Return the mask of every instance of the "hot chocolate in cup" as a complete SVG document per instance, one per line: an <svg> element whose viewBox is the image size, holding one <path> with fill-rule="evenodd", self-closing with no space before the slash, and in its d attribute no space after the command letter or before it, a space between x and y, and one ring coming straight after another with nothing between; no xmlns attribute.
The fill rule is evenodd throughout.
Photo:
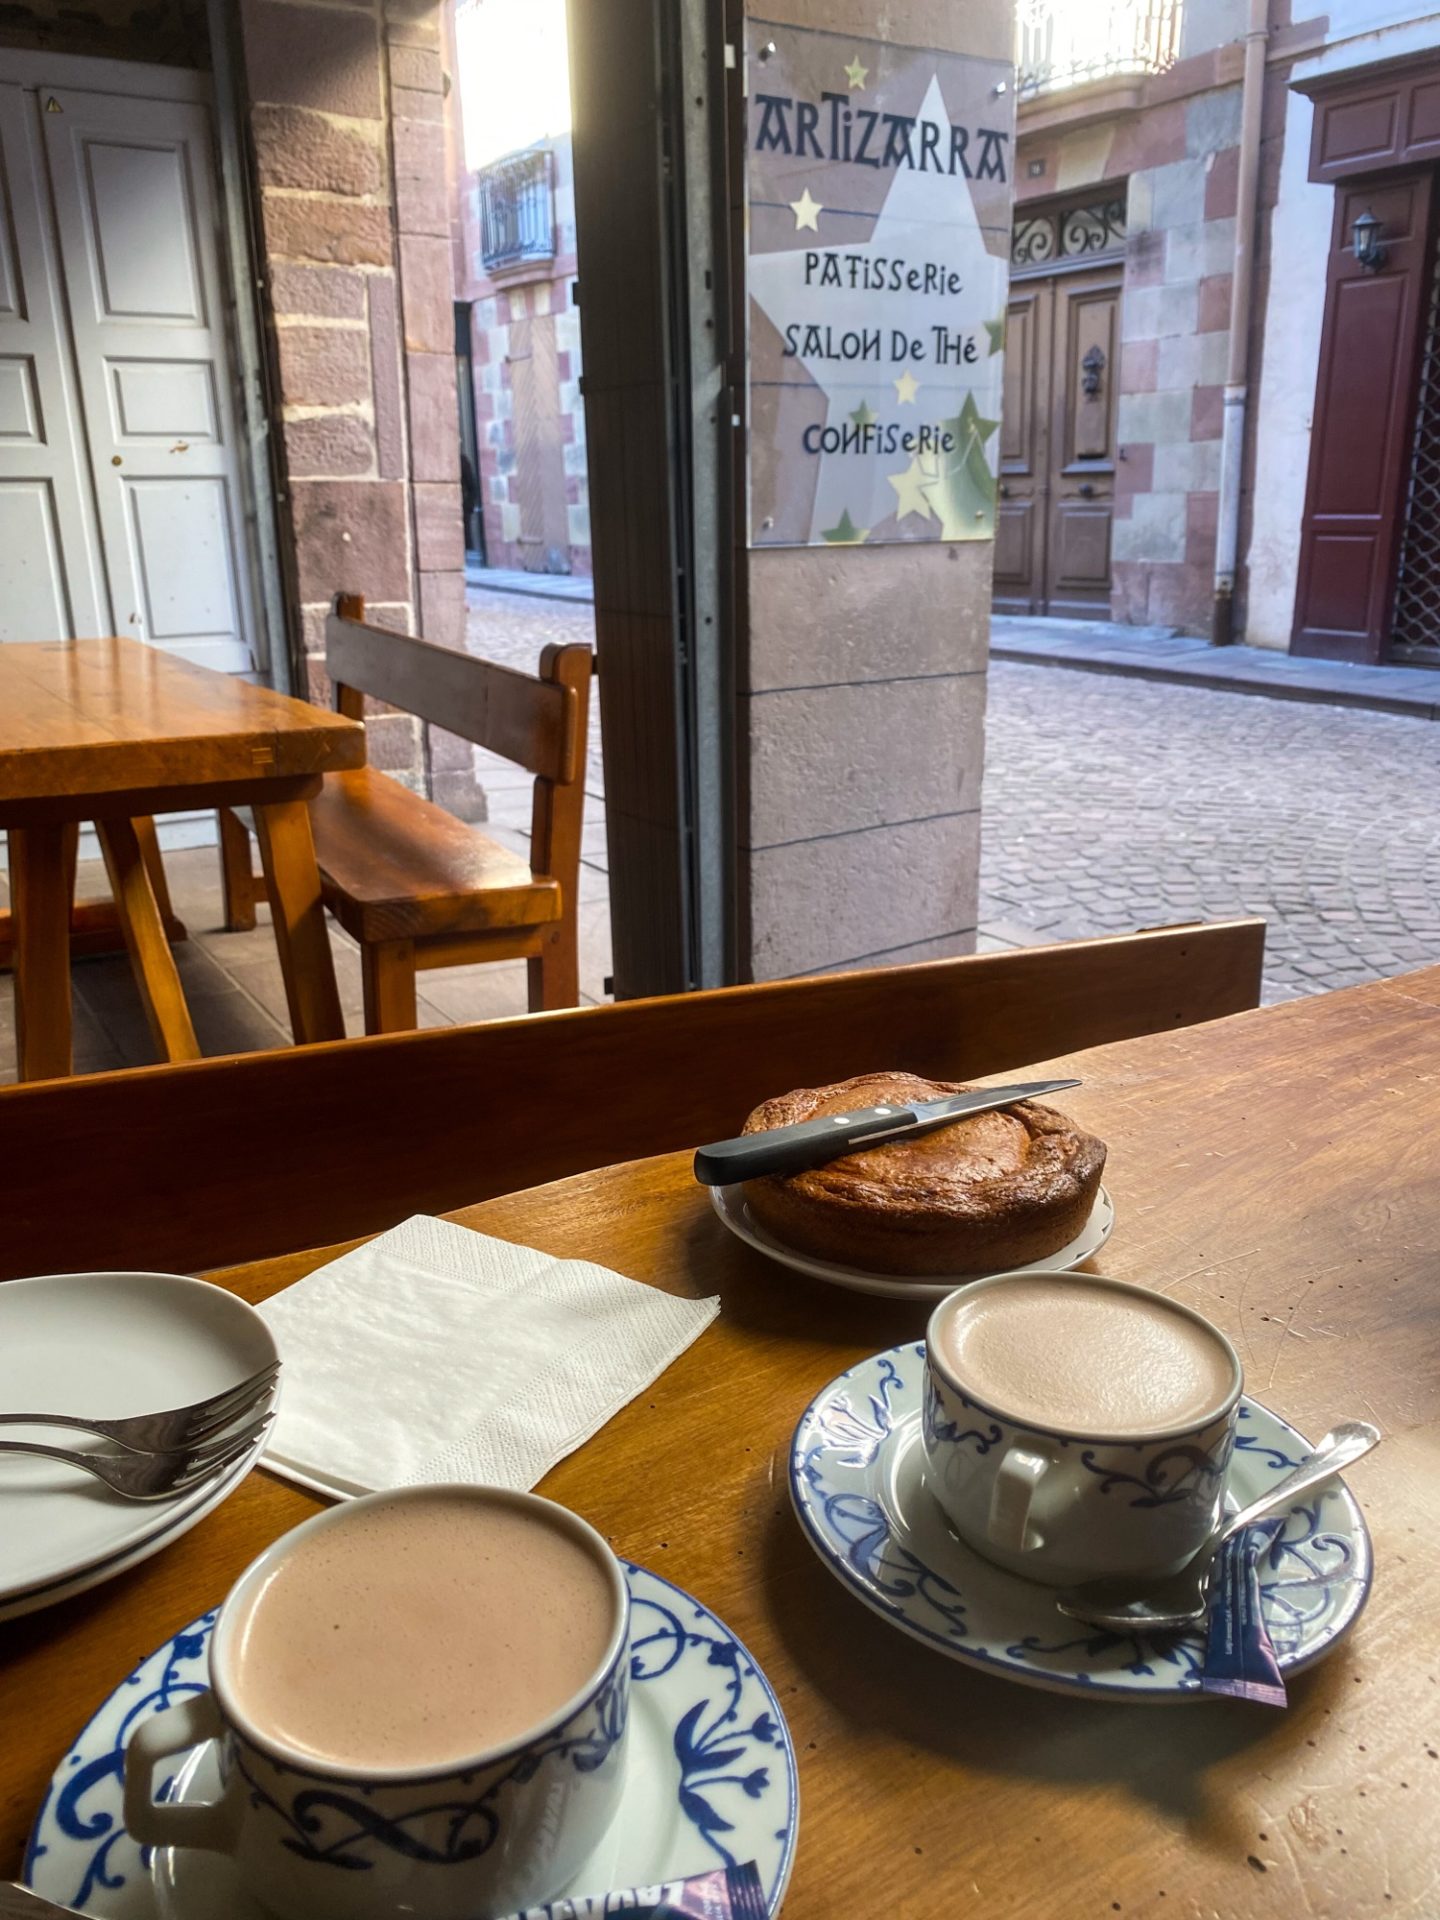
<svg viewBox="0 0 1440 1920"><path fill-rule="evenodd" d="M1219 1518L1243 1380L1240 1362L1225 1334L1193 1310L1141 1286L1058 1270L1002 1275L971 1284L941 1302L929 1321L923 1437L929 1487L962 1539L992 1562L1052 1585L1106 1576L1159 1576L1183 1566L1206 1541Z"/></svg>
<svg viewBox="0 0 1440 1920"><path fill-rule="evenodd" d="M621 1567L602 1539L576 1515L533 1495L459 1485L394 1490L333 1507L282 1538L243 1574L223 1606L210 1644L210 1691L141 1724L126 1756L126 1826L148 1845L193 1845L229 1853L254 1896L287 1920L379 1920L402 1914L452 1920L532 1905L555 1894L599 1841L618 1804L628 1697L628 1592ZM221 1740L222 1798L207 1806L154 1804L156 1762L210 1737Z"/></svg>

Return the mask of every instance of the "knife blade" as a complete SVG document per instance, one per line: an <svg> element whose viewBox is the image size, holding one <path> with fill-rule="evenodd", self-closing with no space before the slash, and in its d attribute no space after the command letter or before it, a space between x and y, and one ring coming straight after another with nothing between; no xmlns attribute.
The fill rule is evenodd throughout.
<svg viewBox="0 0 1440 1920"><path fill-rule="evenodd" d="M0 1887L0 1920L64 1920L71 1915L83 1920L80 1909L58 1905L17 1883L2 1883Z"/></svg>
<svg viewBox="0 0 1440 1920"><path fill-rule="evenodd" d="M1082 1084L1078 1079L1060 1079L973 1091L936 1101L875 1106L732 1138L697 1149L694 1162L695 1177L702 1185L721 1186L770 1175L794 1173L880 1142L923 1131L962 1116L996 1109Z"/></svg>

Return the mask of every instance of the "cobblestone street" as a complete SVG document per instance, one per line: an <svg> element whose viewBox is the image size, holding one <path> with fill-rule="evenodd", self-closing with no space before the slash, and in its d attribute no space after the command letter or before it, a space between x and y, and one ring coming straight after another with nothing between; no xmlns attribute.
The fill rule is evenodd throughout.
<svg viewBox="0 0 1440 1920"><path fill-rule="evenodd" d="M992 660L989 677L980 921L984 946L1032 943L1186 920L1254 913L1267 919L1266 999L1350 984L1440 960L1440 724L1406 717ZM531 669L544 642L592 638L592 607L471 589L469 639L473 650ZM598 907L605 857L597 744L594 738L584 858ZM518 832L529 796L491 792L492 822Z"/></svg>
<svg viewBox="0 0 1440 1920"><path fill-rule="evenodd" d="M1343 986L1440 960L1440 726L1430 721L992 661L984 780L981 925L1005 941L1123 931L1159 923L1254 913L1267 919L1266 999Z"/></svg>

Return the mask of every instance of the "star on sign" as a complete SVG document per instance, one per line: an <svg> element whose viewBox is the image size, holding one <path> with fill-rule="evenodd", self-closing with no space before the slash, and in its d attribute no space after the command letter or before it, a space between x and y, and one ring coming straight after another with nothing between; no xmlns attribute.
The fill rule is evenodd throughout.
<svg viewBox="0 0 1440 1920"><path fill-rule="evenodd" d="M869 528L859 529L854 524L847 509L842 514L839 522L834 528L822 531L821 537L827 544L859 544L865 542L868 536Z"/></svg>
<svg viewBox="0 0 1440 1920"><path fill-rule="evenodd" d="M809 229L818 232L818 215L823 209L821 204L813 200L807 185L798 201L788 203L795 216L796 230Z"/></svg>
<svg viewBox="0 0 1440 1920"><path fill-rule="evenodd" d="M902 519L910 514L918 514L924 518L934 518L934 511L926 494L926 487L935 484L936 474L926 471L917 457L913 457L907 470L886 476L897 496L896 519Z"/></svg>
<svg viewBox="0 0 1440 1920"><path fill-rule="evenodd" d="M1003 315L995 320L986 320L984 324L989 340L989 353L993 354L1004 351L1006 324L1006 319Z"/></svg>
<svg viewBox="0 0 1440 1920"><path fill-rule="evenodd" d="M863 398L859 406L848 415L850 421L861 428L875 424L877 417Z"/></svg>
<svg viewBox="0 0 1440 1920"><path fill-rule="evenodd" d="M893 383L896 389L899 405L914 404L919 390L919 383L908 370L895 379Z"/></svg>
<svg viewBox="0 0 1440 1920"><path fill-rule="evenodd" d="M857 54L844 68L849 84L849 90L864 89L869 69L862 64Z"/></svg>

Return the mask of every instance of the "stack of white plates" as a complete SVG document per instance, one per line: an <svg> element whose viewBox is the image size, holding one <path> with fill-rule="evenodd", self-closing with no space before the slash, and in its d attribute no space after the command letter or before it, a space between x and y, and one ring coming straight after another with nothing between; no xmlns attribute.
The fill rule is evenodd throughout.
<svg viewBox="0 0 1440 1920"><path fill-rule="evenodd" d="M163 1274L93 1273L37 1277L0 1283L0 1412L47 1412L114 1418L181 1407L233 1387L277 1360L275 1344L262 1318L236 1296L203 1281ZM166 1500L137 1502L124 1499L88 1473L48 1459L0 1452L0 1621L45 1607L116 1575L164 1548L222 1502L249 1473L263 1447L263 1434L224 1474ZM3 1424L0 1441L30 1438L64 1446L92 1444L81 1431Z"/></svg>

